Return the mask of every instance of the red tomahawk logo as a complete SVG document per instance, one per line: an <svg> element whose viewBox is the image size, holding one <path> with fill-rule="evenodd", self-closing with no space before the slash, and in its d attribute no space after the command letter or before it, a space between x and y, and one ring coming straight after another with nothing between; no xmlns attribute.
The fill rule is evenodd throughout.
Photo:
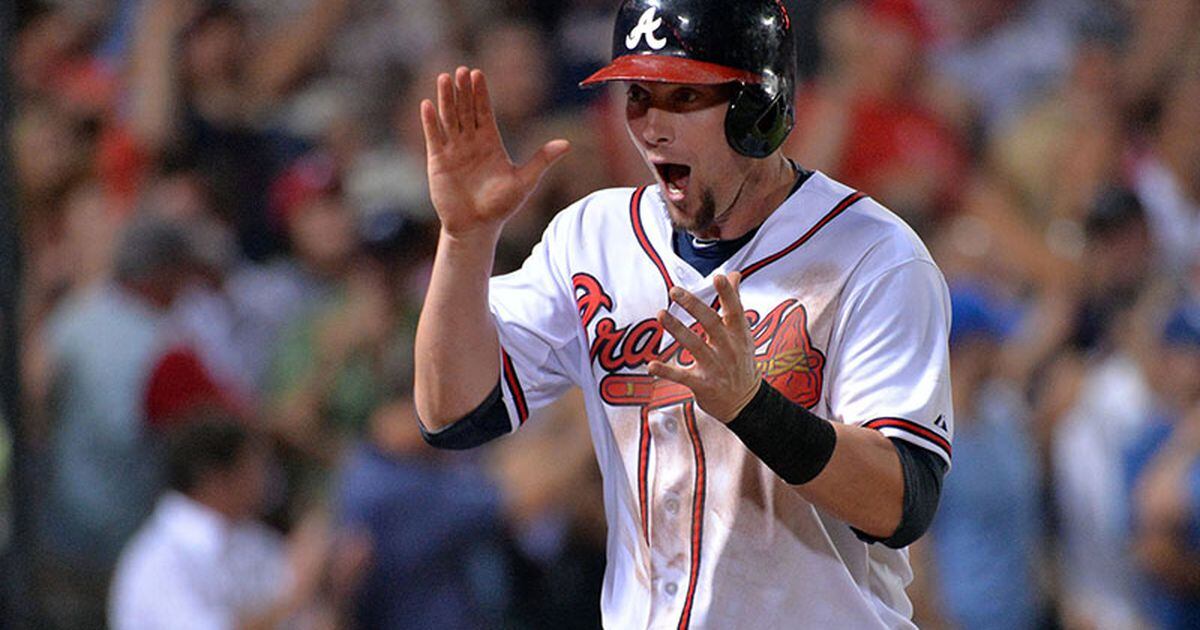
<svg viewBox="0 0 1200 630"><path fill-rule="evenodd" d="M611 405L618 406L639 406L649 408L662 408L690 401L693 395L690 389L678 383L642 374L610 374L601 379L600 392L603 400Z"/></svg>

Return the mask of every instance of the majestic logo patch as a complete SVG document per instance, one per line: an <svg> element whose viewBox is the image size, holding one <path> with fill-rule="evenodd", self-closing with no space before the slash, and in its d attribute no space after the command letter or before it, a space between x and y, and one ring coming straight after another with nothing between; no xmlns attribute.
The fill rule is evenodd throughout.
<svg viewBox="0 0 1200 630"><path fill-rule="evenodd" d="M638 22L625 38L626 49L633 50L637 47L640 40L644 37L650 48L654 50L661 50L666 44L668 40L656 36L655 31L662 25L662 19L655 16L656 9L650 6L640 17Z"/></svg>
<svg viewBox="0 0 1200 630"><path fill-rule="evenodd" d="M611 405L652 407L657 408L690 401L693 395L686 387L642 373L629 373L656 359L685 366L694 364L694 357L675 340L663 347L664 329L653 317L619 328L611 317L597 317L601 311L612 312L613 301L595 277L578 273L573 280L579 314L585 330L591 329L590 358L609 374L602 378L600 388L601 397ZM807 311L796 299L786 299L763 316L751 309L745 312L751 329L758 369L766 381L795 403L811 409L820 400L825 356L812 346L807 329ZM703 334L701 325L697 322L691 326L698 334Z"/></svg>

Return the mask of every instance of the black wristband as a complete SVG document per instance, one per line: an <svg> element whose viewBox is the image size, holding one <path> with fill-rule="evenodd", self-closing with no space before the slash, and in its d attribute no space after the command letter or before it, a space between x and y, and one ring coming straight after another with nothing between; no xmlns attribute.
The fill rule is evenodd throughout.
<svg viewBox="0 0 1200 630"><path fill-rule="evenodd" d="M727 426L742 441L745 446L786 482L795 485L807 483L818 476L832 457L836 444L836 432L832 424L790 400L764 380L753 398Z"/></svg>

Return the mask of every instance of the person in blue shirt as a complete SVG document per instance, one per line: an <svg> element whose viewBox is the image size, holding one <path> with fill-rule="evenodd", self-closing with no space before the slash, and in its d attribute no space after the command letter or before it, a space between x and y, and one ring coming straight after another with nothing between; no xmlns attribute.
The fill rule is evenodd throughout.
<svg viewBox="0 0 1200 630"><path fill-rule="evenodd" d="M1031 628L1037 625L1039 610L1034 563L1040 536L1039 501L1039 463L1027 425L1030 413L1015 386L996 376L996 357L1015 317L984 285L951 286L952 318L950 353L955 421L955 461L942 493L940 509L932 525L930 539L944 614L957 626L974 630Z"/></svg>
<svg viewBox="0 0 1200 630"><path fill-rule="evenodd" d="M1158 394L1158 411L1126 454L1125 469L1130 495L1130 544L1140 575L1139 604L1148 621L1158 628L1169 629L1200 628L1200 304L1194 303L1178 308L1167 321L1153 367L1157 374L1153 380Z"/></svg>
<svg viewBox="0 0 1200 630"><path fill-rule="evenodd" d="M369 437L351 451L342 468L336 494L335 508L340 528L370 540L371 554L370 566L358 593L353 618L358 628L487 628L501 625L508 601L509 575L503 548L505 533L503 494L480 467L467 461L444 459L421 441L409 397L402 397L380 408L372 419Z"/></svg>

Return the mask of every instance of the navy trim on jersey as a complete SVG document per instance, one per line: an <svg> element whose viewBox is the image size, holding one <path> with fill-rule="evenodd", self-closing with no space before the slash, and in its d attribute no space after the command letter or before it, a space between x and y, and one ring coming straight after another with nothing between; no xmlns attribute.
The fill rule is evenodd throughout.
<svg viewBox="0 0 1200 630"><path fill-rule="evenodd" d="M739 238L728 240L703 241L685 231L675 230L673 234L672 243L674 252L702 275L706 276L726 261L755 236L759 228L755 228Z"/></svg>
<svg viewBox="0 0 1200 630"><path fill-rule="evenodd" d="M528 418L528 408L526 402L525 396L512 361L510 357L506 351L502 350L502 365L505 383L508 387L518 414L519 425L523 425Z"/></svg>
<svg viewBox="0 0 1200 630"><path fill-rule="evenodd" d="M926 426L901 418L878 418L864 423L862 427L878 430L886 428L898 430L921 439L932 444L943 451L944 459L948 461L952 458L952 446L949 440Z"/></svg>
<svg viewBox="0 0 1200 630"><path fill-rule="evenodd" d="M734 239L704 241L685 231L673 230L672 241L673 251L702 275L706 276L725 262L753 238L761 226L761 223L742 236ZM805 182L812 176L813 172L801 167L789 158L789 162L796 174L796 179L788 194L789 198L796 193Z"/></svg>
<svg viewBox="0 0 1200 630"><path fill-rule="evenodd" d="M501 384L498 379L496 385L480 405L465 416L448 426L435 432L428 431L423 422L418 421L419 428L426 443L437 448L451 450L462 450L474 448L510 432L512 427L510 417L502 399Z"/></svg>

